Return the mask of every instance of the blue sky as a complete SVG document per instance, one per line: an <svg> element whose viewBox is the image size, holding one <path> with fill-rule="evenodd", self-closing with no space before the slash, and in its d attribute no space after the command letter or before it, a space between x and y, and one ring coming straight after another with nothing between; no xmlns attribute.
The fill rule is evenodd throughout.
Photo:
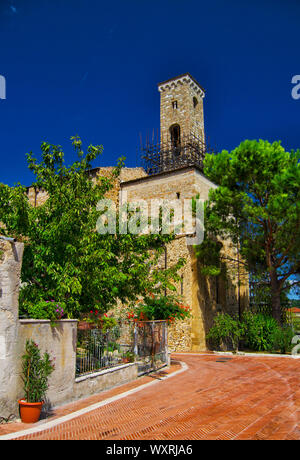
<svg viewBox="0 0 300 460"><path fill-rule="evenodd" d="M292 77L300 73L299 21L300 13L300 2L295 0L238 0L183 0L121 0L106 2L99 0L0 0L0 74L6 78L7 90L6 100L0 100L0 181L11 185L19 181L28 186L33 178L27 168L25 154L32 150L39 158L41 142L46 141L64 146L68 163L73 159L69 138L77 133L85 144L104 144L104 154L94 166L115 164L119 156L127 156L126 166L137 166L136 148L141 135L144 140L159 128L159 97L157 83L186 72L191 73L206 90L204 111L206 134L210 145L215 149L232 149L245 139L281 140L287 150L300 147L300 132L299 127L300 101L291 98Z"/></svg>

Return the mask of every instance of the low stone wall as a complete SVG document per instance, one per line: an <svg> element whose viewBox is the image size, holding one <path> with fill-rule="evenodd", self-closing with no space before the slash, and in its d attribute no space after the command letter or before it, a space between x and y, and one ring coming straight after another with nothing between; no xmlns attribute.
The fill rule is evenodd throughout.
<svg viewBox="0 0 300 460"><path fill-rule="evenodd" d="M20 320L18 339L18 357L21 357L24 352L26 340L31 339L38 344L42 355L46 350L54 360L55 368L49 379L49 389L47 393L47 397L52 405L56 406L68 401L72 398L75 375L76 353L77 331L77 320L61 320L51 324L50 320ZM18 378L17 397L23 397L22 383L21 378ZM21 370L21 359L16 363L18 376Z"/></svg>
<svg viewBox="0 0 300 460"><path fill-rule="evenodd" d="M23 391L23 385L21 377L21 357L24 352L26 340L31 339L38 344L41 354L47 351L54 360L55 368L49 379L49 387L47 394L46 408L56 407L94 394L136 379L138 376L138 367L136 363L130 363L103 370L88 375L75 378L76 364L77 320L62 320L52 323L47 320L28 320L19 320L17 348L14 377L16 381L15 390L10 396L12 400L9 408L10 414L2 413L0 408L0 413L3 417L12 414L18 417L18 406L17 401L24 396Z"/></svg>
<svg viewBox="0 0 300 460"><path fill-rule="evenodd" d="M84 376L76 377L73 387L73 398L76 400L108 389L135 380L138 376L138 363L129 363L122 365L100 371Z"/></svg>

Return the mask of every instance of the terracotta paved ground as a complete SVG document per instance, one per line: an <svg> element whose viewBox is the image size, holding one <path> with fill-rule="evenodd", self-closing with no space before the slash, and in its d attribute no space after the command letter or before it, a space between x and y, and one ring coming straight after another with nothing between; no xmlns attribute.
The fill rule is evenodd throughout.
<svg viewBox="0 0 300 460"><path fill-rule="evenodd" d="M153 440L241 439L279 439L300 440L300 360L291 358L230 356L231 359L221 362L225 356L207 355L177 354L172 357L189 365L187 370L165 380L157 380L154 385L42 432L17 439L42 439L47 440L64 439ZM124 391L129 388L125 385Z"/></svg>

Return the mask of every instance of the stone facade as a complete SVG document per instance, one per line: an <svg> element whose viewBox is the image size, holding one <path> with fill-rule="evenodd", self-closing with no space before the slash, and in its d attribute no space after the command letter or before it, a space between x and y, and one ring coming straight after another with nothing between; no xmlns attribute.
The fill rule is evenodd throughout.
<svg viewBox="0 0 300 460"><path fill-rule="evenodd" d="M192 312L192 317L185 321L179 321L170 327L169 334L169 345L171 351L203 351L207 349L206 336L208 331L212 324L215 314L219 312L226 312L238 314L239 310L246 308L248 300L248 275L243 272L241 263L238 271L237 262L229 262L223 266L223 274L217 278L201 275L201 261L196 258L193 247L187 244L187 237L183 235L178 237L168 245L166 263L167 267L175 264L178 258L182 257L186 260L186 264L181 270L182 281L178 287L178 294L182 295L184 303L190 307ZM178 170L159 174L121 183L121 201L133 202L139 200L146 200L150 209L151 200L162 199L173 201L180 200L182 207L184 200L191 199L199 194L201 199L207 200L210 189L217 186L209 181L197 168L189 167ZM228 242L224 242L224 250L226 254L237 260L236 249ZM237 281L240 277L240 285Z"/></svg>
<svg viewBox="0 0 300 460"><path fill-rule="evenodd" d="M175 125L180 125L180 137L192 134L204 142L204 126L203 99L205 95L204 91L201 87L188 73L179 77L171 79L158 85L160 93L160 109L161 131L161 143L165 143L169 141L171 137L170 128Z"/></svg>
<svg viewBox="0 0 300 460"><path fill-rule="evenodd" d="M118 203L118 199L120 188L121 182L131 180L138 178L147 176L143 168L139 167L135 168L122 168L121 172L118 178L114 179L114 188L107 193L107 198L112 200ZM32 187L28 187L27 192L28 197L30 202L33 206L39 206L43 204L47 199L47 193L43 190ZM114 167L108 166L110 167L100 167L92 169L89 173L92 180L95 181L97 176L107 177L111 177Z"/></svg>

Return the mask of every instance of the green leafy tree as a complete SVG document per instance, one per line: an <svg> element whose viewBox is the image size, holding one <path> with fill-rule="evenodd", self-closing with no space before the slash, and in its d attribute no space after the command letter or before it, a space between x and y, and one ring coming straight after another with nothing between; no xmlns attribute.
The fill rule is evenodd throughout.
<svg viewBox="0 0 300 460"><path fill-rule="evenodd" d="M206 218L205 225L207 234L214 238L230 238L239 250L241 260L246 262L248 270L259 274L263 269L266 273L264 282L269 286L273 316L279 323L281 319L281 296L283 291L299 284L300 250L300 167L299 163L300 155L299 151L286 152L280 142L271 143L261 140L248 140L241 143L239 147L230 152L224 150L218 154L206 155L204 172L206 176L219 186L211 190L206 208Z"/></svg>
<svg viewBox="0 0 300 460"><path fill-rule="evenodd" d="M39 163L32 153L27 155L28 165L35 177L32 187L45 192L47 198L42 205L35 207L30 204L26 188L19 184L13 188L0 183L0 212L1 232L24 241L25 245L22 273L22 287L20 297L21 314L28 314L28 310L33 311L32 305L40 301L48 301L63 302L69 317L77 317L95 307L103 313L114 306L118 300L125 302L132 300L148 291L162 292L166 289L174 289L173 281L178 279L177 271L185 261L181 260L169 270L160 270L156 262L173 235L148 235L120 234L116 225L117 234L99 234L96 230L97 221L102 214L97 209L97 204L111 190L123 164L122 158L114 169L110 177L99 177L94 180L90 177L91 164L102 152L102 146L89 146L85 154L82 149L82 141L77 137L72 137L71 141L78 159L70 166L66 166L62 148L45 142L41 144L42 158Z"/></svg>
<svg viewBox="0 0 300 460"><path fill-rule="evenodd" d="M33 340L26 340L25 352L22 358L22 375L24 395L27 402L42 402L45 396L48 388L48 379L54 369L54 365L50 358L50 356L46 351L42 358L40 352L38 345Z"/></svg>

